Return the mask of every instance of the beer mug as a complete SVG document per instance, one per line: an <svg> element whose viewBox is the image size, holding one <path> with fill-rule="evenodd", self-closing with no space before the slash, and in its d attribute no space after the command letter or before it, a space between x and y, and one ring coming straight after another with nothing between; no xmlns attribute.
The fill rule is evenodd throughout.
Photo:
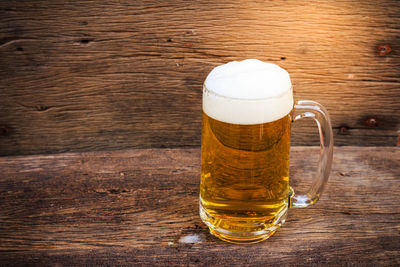
<svg viewBox="0 0 400 267"><path fill-rule="evenodd" d="M231 62L214 68L207 77L203 89L203 103L201 160L200 217L209 228L212 234L225 241L236 243L254 243L267 239L284 223L289 207L301 208L309 206L318 200L328 179L331 167L333 150L332 130L327 111L318 102L302 100L294 103L291 82L288 72L276 65L252 59ZM303 194L295 194L289 184L289 160L291 123L303 118L313 118L318 125L320 140L320 156L317 172L309 190Z"/></svg>

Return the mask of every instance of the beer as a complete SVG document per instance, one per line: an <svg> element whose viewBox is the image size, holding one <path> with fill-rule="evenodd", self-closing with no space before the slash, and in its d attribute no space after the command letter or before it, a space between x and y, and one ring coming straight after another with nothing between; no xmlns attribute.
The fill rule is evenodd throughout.
<svg viewBox="0 0 400 267"><path fill-rule="evenodd" d="M274 227L274 221L284 215L287 209L289 192L289 172L290 125L291 117L287 115L276 121L267 123L251 125L236 125L215 120L203 113L202 149L201 188L201 206L208 214L208 218L213 218L209 222L229 231L252 232L261 231L269 227Z"/></svg>
<svg viewBox="0 0 400 267"><path fill-rule="evenodd" d="M291 113L293 106L293 99L290 79L287 72L275 65L253 60L229 63L216 68L209 74L204 85L203 100L200 201L200 212L202 220L208 225L212 233L224 240L237 243L256 242L264 239L271 235L284 221L288 207L289 189L289 157L290 143Z"/></svg>

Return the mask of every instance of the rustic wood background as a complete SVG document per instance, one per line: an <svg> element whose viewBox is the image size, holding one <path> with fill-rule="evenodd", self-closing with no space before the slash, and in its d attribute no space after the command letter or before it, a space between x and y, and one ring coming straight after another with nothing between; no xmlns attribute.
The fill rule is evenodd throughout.
<svg viewBox="0 0 400 267"><path fill-rule="evenodd" d="M296 99L310 99L318 101L327 107L332 118L336 145L379 146L396 146L400 121L400 1L322 1L123 1L21 1L0 1L0 155L6 155L153 147L198 147L200 143L202 82L213 67L229 61L251 58L277 63L291 72ZM293 128L293 145L312 145L318 143L315 124L302 122Z"/></svg>
<svg viewBox="0 0 400 267"><path fill-rule="evenodd" d="M336 147L330 180L322 197L315 205L305 209L290 209L286 223L269 240L253 245L235 245L224 242L210 235L206 226L201 222L198 211L200 148L157 149L140 149L117 151L7 157L0 157L0 208L0 266L7 266L171 266L400 266L400 206L398 201L400 197L400 157L399 149L394 147ZM306 185L316 170L319 147L293 147L291 155L291 183L295 189Z"/></svg>

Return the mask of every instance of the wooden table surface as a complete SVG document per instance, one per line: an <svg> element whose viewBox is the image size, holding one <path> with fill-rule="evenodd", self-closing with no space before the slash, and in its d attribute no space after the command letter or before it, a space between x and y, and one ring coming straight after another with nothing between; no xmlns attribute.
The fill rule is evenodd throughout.
<svg viewBox="0 0 400 267"><path fill-rule="evenodd" d="M400 265L400 150L394 147L335 147L333 168L327 188L319 202L307 209L290 209L287 222L270 239L258 244L246 245L232 245L211 236L199 217L198 210L200 149L148 149L107 152L75 153L48 155L0 157L0 265L83 265L218 265L222 266L275 265L318 265L331 264L340 266L349 265ZM305 186L312 176L317 158L318 147L293 147L291 157L292 186Z"/></svg>

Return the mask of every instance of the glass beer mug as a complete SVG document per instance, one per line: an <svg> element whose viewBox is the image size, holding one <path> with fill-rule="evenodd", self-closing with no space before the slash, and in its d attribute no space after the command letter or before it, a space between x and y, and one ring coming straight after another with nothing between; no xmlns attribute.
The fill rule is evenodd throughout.
<svg viewBox="0 0 400 267"><path fill-rule="evenodd" d="M331 167L333 148L332 130L327 111L318 103L311 101L298 101L294 104L291 81L289 75L285 70L276 65L253 59L238 62L231 62L214 68L205 81L203 91L203 104L201 160L200 217L214 235L223 240L235 243L255 243L268 238L284 223L289 207L307 207L318 200L328 179ZM321 149L318 169L309 191L304 194L295 194L289 184L289 160L291 123L305 117L314 119L318 125Z"/></svg>

